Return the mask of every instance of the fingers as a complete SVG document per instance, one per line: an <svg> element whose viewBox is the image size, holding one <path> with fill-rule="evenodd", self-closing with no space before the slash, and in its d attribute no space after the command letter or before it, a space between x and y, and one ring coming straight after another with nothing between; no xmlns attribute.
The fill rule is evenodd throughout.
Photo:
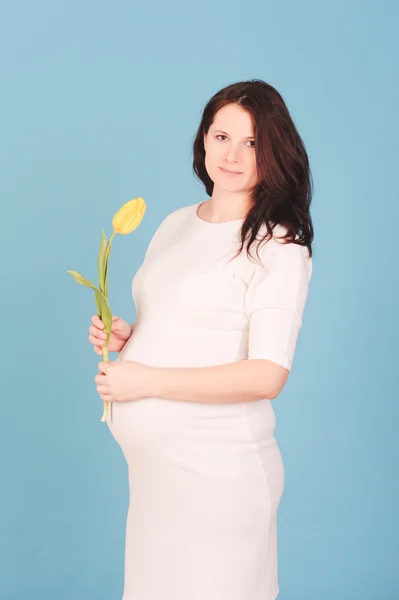
<svg viewBox="0 0 399 600"><path fill-rule="evenodd" d="M89 336L89 340L92 344L93 342L93 347L94 351L97 355L102 356L102 349L104 345L104 343L101 339L101 341L93 341L93 337Z"/></svg>
<svg viewBox="0 0 399 600"><path fill-rule="evenodd" d="M98 328L100 329L104 329L104 324L98 315L96 314L97 315L93 315L91 319L92 323Z"/></svg>
<svg viewBox="0 0 399 600"><path fill-rule="evenodd" d="M103 348L105 344L106 338L99 338L91 333L88 337L89 342L93 344L95 348L99 349L99 353L101 353Z"/></svg>
<svg viewBox="0 0 399 600"><path fill-rule="evenodd" d="M105 340L107 336L107 335L105 332L105 331L98 329L95 325L91 325L89 328L89 333L94 337L99 340Z"/></svg>
<svg viewBox="0 0 399 600"><path fill-rule="evenodd" d="M108 402L113 402L113 397L111 395L99 394L101 399Z"/></svg>
<svg viewBox="0 0 399 600"><path fill-rule="evenodd" d="M93 324L89 327L89 333L88 340L93 344L94 352L100 356L102 356L102 349L105 344L105 341L107 336L104 330L104 324L98 315L93 315L91 319Z"/></svg>

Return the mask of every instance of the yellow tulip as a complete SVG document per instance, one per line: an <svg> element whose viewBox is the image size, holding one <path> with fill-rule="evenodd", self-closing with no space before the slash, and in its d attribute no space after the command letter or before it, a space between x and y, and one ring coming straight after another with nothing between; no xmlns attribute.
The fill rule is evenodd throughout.
<svg viewBox="0 0 399 600"><path fill-rule="evenodd" d="M98 257L98 269L99 283L98 287L79 273L75 271L68 271L79 284L93 289L95 293L95 300L97 308L97 313L105 325L104 330L107 335L102 351L103 358L103 362L108 363L108 347L111 334L112 322L112 313L108 301L108 266L112 243L114 236L118 233L125 235L130 233L136 229L142 221L146 208L146 204L142 197L138 197L127 202L120 208L113 218L112 223L114 230L108 242L104 230L102 230L102 235ZM104 409L101 421L104 422L107 420L109 405L109 401L104 401Z"/></svg>
<svg viewBox="0 0 399 600"><path fill-rule="evenodd" d="M146 208L146 203L142 197L138 197L127 202L120 208L113 218L112 223L115 232L124 235L129 234L137 228L143 219Z"/></svg>

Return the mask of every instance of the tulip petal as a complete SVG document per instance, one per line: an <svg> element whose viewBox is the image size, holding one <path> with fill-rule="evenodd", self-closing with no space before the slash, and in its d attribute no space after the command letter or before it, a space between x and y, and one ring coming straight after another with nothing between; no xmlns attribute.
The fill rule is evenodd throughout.
<svg viewBox="0 0 399 600"><path fill-rule="evenodd" d="M139 226L142 220L146 209L146 204L143 198L139 197L134 199L133 199L124 204L114 216L112 222L115 232L125 235L130 233Z"/></svg>

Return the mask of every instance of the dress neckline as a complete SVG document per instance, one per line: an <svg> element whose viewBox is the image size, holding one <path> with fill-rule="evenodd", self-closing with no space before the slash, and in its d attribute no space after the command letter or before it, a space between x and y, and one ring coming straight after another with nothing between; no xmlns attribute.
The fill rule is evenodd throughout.
<svg viewBox="0 0 399 600"><path fill-rule="evenodd" d="M220 226L237 225L235 224L241 223L246 219L244 218L236 219L227 221L217 222L213 222L207 221L198 216L198 210L200 206L204 202L200 202L195 204L194 207L194 216L196 221L206 226L212 226L210 227Z"/></svg>

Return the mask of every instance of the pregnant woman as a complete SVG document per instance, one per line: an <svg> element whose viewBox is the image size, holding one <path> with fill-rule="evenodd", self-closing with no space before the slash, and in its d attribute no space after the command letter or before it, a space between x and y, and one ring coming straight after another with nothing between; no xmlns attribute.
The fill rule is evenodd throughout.
<svg viewBox="0 0 399 600"><path fill-rule="evenodd" d="M126 528L124 600L274 600L278 595L277 511L284 487L284 470L281 454L274 435L275 419L272 403L283 389L291 369L311 278L313 227L309 211L312 189L307 153L281 96L273 87L258 79L232 84L215 94L206 105L194 142L194 172L205 187L208 199L176 209L167 215L153 235L142 264L133 278L132 291L137 320L132 326L114 316L110 350L119 352L115 363L101 364L95 379L101 399L111 400L108 427L122 450L128 465L130 497ZM99 355L104 342L103 323L93 315L89 339Z"/></svg>

